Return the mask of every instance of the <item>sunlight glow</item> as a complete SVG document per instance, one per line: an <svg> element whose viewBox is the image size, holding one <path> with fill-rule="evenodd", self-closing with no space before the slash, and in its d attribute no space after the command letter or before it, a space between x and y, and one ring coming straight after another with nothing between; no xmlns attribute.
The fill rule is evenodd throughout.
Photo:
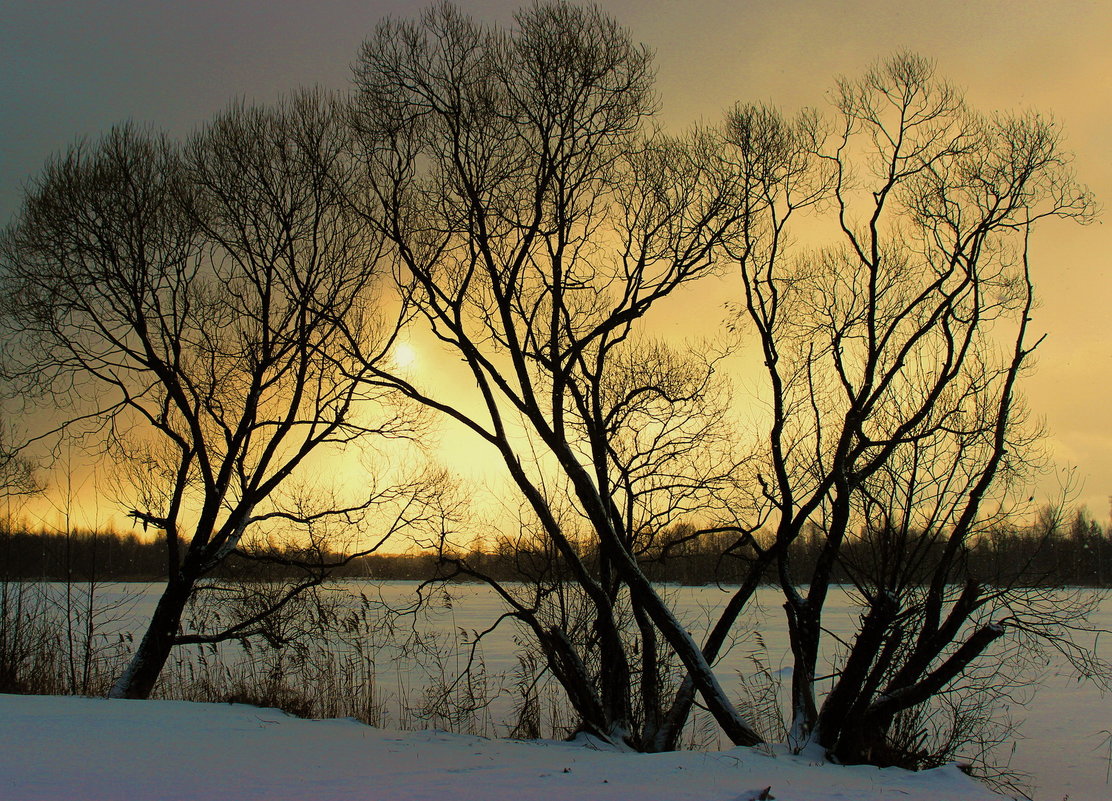
<svg viewBox="0 0 1112 801"><path fill-rule="evenodd" d="M418 359L417 351L412 345L406 342L398 342L393 351L393 359L397 367L404 369L412 368L416 366Z"/></svg>

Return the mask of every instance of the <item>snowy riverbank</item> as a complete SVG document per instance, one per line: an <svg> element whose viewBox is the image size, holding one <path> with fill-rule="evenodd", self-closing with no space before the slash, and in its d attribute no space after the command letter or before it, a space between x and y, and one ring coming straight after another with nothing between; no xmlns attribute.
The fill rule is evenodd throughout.
<svg viewBox="0 0 1112 801"><path fill-rule="evenodd" d="M682 752L652 755L621 753L582 743L494 740L436 732L402 732L374 729L348 720L316 721L291 718L278 711L242 706L157 701L139 702L64 697L0 696L0 796L11 801L130 801L283 799L404 801L496 801L500 799L683 801L747 801L769 786L776 801L885 801L988 801L997 797L953 767L920 773L818 764L802 758L737 749L716 753Z"/></svg>

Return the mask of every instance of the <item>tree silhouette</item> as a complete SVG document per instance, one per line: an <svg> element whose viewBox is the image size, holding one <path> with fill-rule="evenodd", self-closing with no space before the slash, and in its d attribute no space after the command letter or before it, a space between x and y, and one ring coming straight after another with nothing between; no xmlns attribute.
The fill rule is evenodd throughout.
<svg viewBox="0 0 1112 801"><path fill-rule="evenodd" d="M1042 590L1028 591L1012 582L989 587L990 577L971 573L967 556L978 537L1014 511L1014 490L1022 484L1037 436L1026 422L1016 383L1041 339L1031 334L1034 294L1029 245L1034 227L1046 218L1088 219L1093 205L1087 192L1075 183L1053 123L1035 115L980 117L918 56L900 55L877 65L858 81L841 80L833 94L835 117L828 123L809 113L794 123L763 107L739 107L730 119L738 165L764 203L735 247L743 278L742 313L759 337L772 415L764 466L757 474L785 598L794 661L791 740L796 749L815 741L845 761L882 761L925 756L892 749L895 720L941 693L1002 637L1036 634L1070 653L1069 628L1085 611L1070 597L1055 611ZM816 698L823 612L836 570L849 577L862 612L858 632L848 643L820 708ZM789 222L814 209L829 209L835 236L820 250L788 249ZM810 528L822 533L816 556L805 574L793 569L789 545ZM921 748L925 734L916 728L905 751Z"/></svg>
<svg viewBox="0 0 1112 801"><path fill-rule="evenodd" d="M365 44L356 71L359 127L367 170L367 213L387 240L402 285L435 336L461 358L477 387L474 400L379 373L380 380L463 424L499 453L528 508L521 527L539 538L539 550L560 562L560 586L525 598L492 581L536 640L588 731L648 748L655 742L661 692L655 685L660 648L676 655L724 730L738 744L760 740L723 693L701 650L647 578L637 559L648 535L679 510L716 505L714 493L731 475L728 459L707 456L692 458L711 421L713 361L688 358L641 338L644 315L678 289L715 271L714 251L744 212L733 176L719 168L720 140L709 132L676 139L653 133L650 56L596 9L548 3L519 13L512 33L484 29L450 6L438 6L416 22L387 21ZM544 598L560 598L556 614L545 610ZM640 686L640 728L632 717Z"/></svg>
<svg viewBox="0 0 1112 801"><path fill-rule="evenodd" d="M378 246L351 211L347 195L354 178L341 106L323 95L302 93L273 108L233 106L178 149L164 138L129 125L114 129L96 143L81 143L49 164L29 190L21 214L2 239L2 280L9 351L8 370L23 389L43 393L75 411L72 423L90 423L107 453L127 464L134 477L132 518L166 536L167 584L130 665L113 690L113 696L147 697L173 646L186 642L213 642L259 634L266 617L321 581L323 564L244 620L202 635L179 632L183 610L202 579L239 547L248 529L265 519L302 527L331 516L359 517L369 501L329 504L324 494L315 508L285 506L279 491L315 451L344 446L368 434L404 436L409 422L360 380L370 366L352 361L338 332L357 328L372 338L380 333L368 305L378 274L369 269Z"/></svg>

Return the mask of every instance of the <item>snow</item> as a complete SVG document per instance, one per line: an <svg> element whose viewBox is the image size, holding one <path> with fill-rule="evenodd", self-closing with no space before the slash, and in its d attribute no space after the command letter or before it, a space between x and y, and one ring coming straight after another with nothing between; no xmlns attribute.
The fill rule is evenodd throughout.
<svg viewBox="0 0 1112 801"><path fill-rule="evenodd" d="M952 766L922 773L824 764L811 758L740 748L715 753L689 752L643 755L606 748L585 738L572 742L494 740L435 731L405 732L376 729L348 720L313 721L293 718L275 710L236 705L0 695L0 796L8 801L122 801L283 799L404 801L496 801L503 799L682 801L751 801L769 786L776 801L889 801L986 801L999 798Z"/></svg>

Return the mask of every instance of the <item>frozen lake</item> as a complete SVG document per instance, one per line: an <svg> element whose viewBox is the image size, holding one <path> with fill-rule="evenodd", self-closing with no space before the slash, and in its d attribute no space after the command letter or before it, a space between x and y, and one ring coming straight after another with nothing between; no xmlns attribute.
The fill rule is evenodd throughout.
<svg viewBox="0 0 1112 801"><path fill-rule="evenodd" d="M1091 683L1080 680L1062 659L1038 669L1038 686L1014 700L1009 711L1021 727L1013 750L1000 755L1013 769L1033 776L1037 801L1080 801L1112 798L1112 783L1109 779L1112 750L1112 700ZM448 599L422 616L395 619L395 633L419 633L426 642L439 642L443 648L435 666L427 665L428 655L404 654L384 639L370 644L380 654L375 660L375 680L384 713L384 725L399 725L405 718L404 708L420 695L432 675L453 677L466 663L468 641L491 624L504 610L498 598L483 585L455 584L448 589ZM744 676L752 677L760 663L773 675L788 680L790 663L786 627L777 589L763 589L739 623L737 642L715 667L722 682L733 695L740 695ZM520 633L508 622L483 638L481 656L488 680L486 689L494 698L480 716L479 734L505 735L517 696L508 678L518 665ZM730 587L669 587L666 591L696 637L706 626L707 610L718 609L726 600ZM416 585L411 582L345 582L334 591L363 595L397 609L411 602ZM128 618L138 621L154 606L157 588L114 584L99 591L102 603L127 595L133 604ZM835 634L849 633L857 613L845 593L835 593L826 606L825 625ZM1112 599L1106 593L1092 622L1097 628L1112 629ZM1095 643L1102 658L1112 660L1112 649L1105 638Z"/></svg>

